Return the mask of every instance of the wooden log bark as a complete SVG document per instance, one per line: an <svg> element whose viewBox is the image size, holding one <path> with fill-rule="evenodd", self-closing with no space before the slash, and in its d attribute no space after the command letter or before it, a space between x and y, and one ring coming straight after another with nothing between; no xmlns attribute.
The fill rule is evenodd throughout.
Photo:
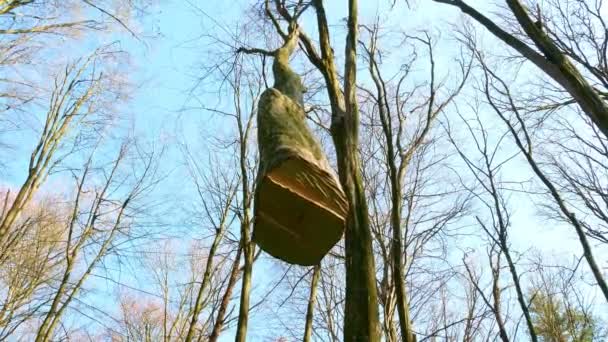
<svg viewBox="0 0 608 342"><path fill-rule="evenodd" d="M261 95L258 107L258 140L260 163L255 199L253 240L266 252L289 263L309 266L318 264L323 257L342 237L348 209L348 205L339 182L318 142L306 124L302 100L303 87L300 78L288 65L288 60L297 42L297 33L294 29L283 46L274 52L273 69L275 84Z"/></svg>

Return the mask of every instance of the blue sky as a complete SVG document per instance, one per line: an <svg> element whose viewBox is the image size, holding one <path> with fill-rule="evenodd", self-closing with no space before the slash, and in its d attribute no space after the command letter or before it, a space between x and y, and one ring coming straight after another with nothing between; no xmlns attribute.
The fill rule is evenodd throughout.
<svg viewBox="0 0 608 342"><path fill-rule="evenodd" d="M200 110L187 108L197 105L190 102L189 93L199 73L197 66L206 63L201 58L205 53L204 39L199 37L202 31L209 29L217 30L216 22L230 28L241 17L247 2L226 1L218 2L190 0L214 20L202 15L185 1L163 2L152 24L157 25L161 34L160 38L150 43L151 48L143 50L137 59L139 68L136 78L147 81L140 92L135 104L138 129L151 134L176 139L176 122L186 133L184 139L196 139L200 132L213 132L223 129L208 118L210 114ZM568 229L540 219L535 215L537 209L530 203L520 202L513 204L515 212L512 234L513 243L521 252L533 247L559 254L569 251L578 252L579 245L571 242L572 237ZM449 24L458 23L461 17L460 12L448 6L444 6L426 1L420 1L413 16L401 6L385 18L387 25L405 29L420 28L436 30ZM449 62L456 52L449 32L443 32L439 50L439 69L450 69ZM371 22L377 13L387 13L377 8L387 8L388 1L360 1L361 23ZM264 287L264 282L272 282L272 266L258 265L255 270L253 282L258 289ZM346 15L345 1L328 1L327 10L330 22L336 24L340 18ZM249 336L255 341L262 340L267 333L263 327L265 322L254 317ZM483 9L487 2L470 0L471 4ZM203 101L216 104L222 99L201 97ZM315 28L311 22L304 22L306 29ZM224 340L228 341L233 338L229 332ZM516 167L511 171L526 173ZM343 44L336 39L338 50ZM518 164L523 170L528 165Z"/></svg>
<svg viewBox="0 0 608 342"><path fill-rule="evenodd" d="M241 18L249 2L245 1L160 0L150 9L150 13L138 27L145 33L141 42L119 33L124 49L132 53L133 67L126 71L138 87L133 96L133 100L123 109L134 117L135 131L151 140L160 139L160 143L169 146L168 153L163 161L163 168L171 174L157 189L157 196L184 202L183 190L191 186L180 168L182 161L177 144L184 141L205 151L204 136L228 132L230 128L207 112L200 109L193 96L212 107L228 105L229 101L210 94L202 88L213 85L204 85L194 88L210 50L215 47L206 45L209 40L200 35L206 32L219 32L218 23L232 29L235 22ZM550 251L562 253L569 249L578 253L578 244L571 243L569 235L558 231L559 227L539 220L535 214L536 208L528 203L513 204L517 215L512 230L513 243L523 251L533 246ZM438 29L459 21L460 13L453 8L426 1L420 1L413 15L402 6L383 19L386 24L408 30L415 28ZM281 275L276 265L264 262L254 268L254 304L260 293ZM361 23L369 22L389 4L388 0L360 1ZM439 56L440 70L449 70L455 47L449 33L443 32L439 51L446 51ZM269 332L265 327L264 314L252 319L249 333L252 341L264 341ZM327 1L327 10L330 23L337 24L340 18L346 16L346 1L333 1ZM5 181L15 184L19 183L22 174L13 170ZM468 2L481 9L488 3L480 0ZM232 330L222 336L222 341L233 340ZM309 21L303 24L309 31L315 26ZM109 41L116 39L116 34L101 38ZM342 48L342 42L336 39L336 50ZM524 172L515 167L512 172ZM181 227L172 227L180 231Z"/></svg>
<svg viewBox="0 0 608 342"><path fill-rule="evenodd" d="M149 40L144 44L131 39L125 48L133 52L134 68L131 77L142 85L134 97L134 101L129 109L135 117L135 128L152 139L157 138L173 147L179 141L184 141L204 149L204 139L200 136L230 130L214 119L211 114L197 108L198 102L193 101L193 93L208 106L221 106L230 102L209 94L202 88L193 89L201 72L200 66L206 63L207 50L215 47L206 45L207 39L200 34L207 32L221 32L218 23L229 29L234 27L236 21L243 16L248 1L161 1L141 26L159 33L157 37ZM560 254L567 251L578 252L578 244L571 242L571 234L565 232L566 228L539 219L535 214L537 210L533 205L521 201L513 205L516 213L511 235L514 244L521 252L533 247ZM462 14L454 8L420 0L414 15L400 7L388 15L384 14L389 1L360 1L361 23L372 22L377 13L384 13L383 22L390 26L409 30L421 28L435 30L459 22ZM256 266L253 281L255 289L254 298L280 275L272 264L263 263ZM439 70L449 70L456 46L449 33L444 31L438 50ZM263 314L252 318L249 333L252 341L263 341L268 335ZM327 10L330 23L337 24L346 14L345 1L327 1ZM181 177L171 177L162 186L161 193L171 193L171 189L186 187ZM171 148L165 161L166 167L171 168L173 163L179 163L179 152ZM234 330L223 335L222 341L232 341ZM471 4L483 9L487 2L470 0ZM512 172L523 172L519 167L526 169L528 165L520 164ZM313 23L305 21L304 27L310 30L315 27ZM336 50L342 48L342 42L336 39ZM181 195L173 192L176 197Z"/></svg>
<svg viewBox="0 0 608 342"><path fill-rule="evenodd" d="M164 1L153 9L152 14L142 27L153 27L160 32L159 37L148 41L145 46L138 42L131 40L126 48L134 53L135 68L132 77L141 83L141 87L134 96L134 101L128 109L134 114L137 130L151 137L161 137L161 141L172 144L181 139L196 143L202 134L210 134L227 129L214 120L210 120L211 114L197 108L198 104L192 98L192 91L209 107L227 102L214 96L204 96L205 89L193 89L201 72L200 66L205 63L204 57L206 53L205 39L199 36L207 30L218 31L215 21L229 28L240 18L248 1L222 2L200 1ZM429 2L421 2L412 16L400 6L387 17L388 26L398 26L405 29L417 28L438 29L448 23L457 23L460 18L460 13L449 6L443 6ZM387 13L377 8L387 8L388 1L360 1L361 23L371 22L377 13ZM444 33L438 51L448 51L438 54L439 70L449 68L449 63L455 52L449 48L455 46L451 40L450 33ZM335 23L347 13L343 2L331 1L328 5L327 12L330 18L330 23ZM516 210L525 212L535 209L524 206ZM213 20L202 15L193 5L208 14ZM552 240L552 236L543 235L543 241ZM315 28L309 21L304 27ZM529 235L525 233L525 240L529 241ZM555 237L554 244L561 238ZM169 158L168 163L176 161ZM339 40L337 46L342 46Z"/></svg>

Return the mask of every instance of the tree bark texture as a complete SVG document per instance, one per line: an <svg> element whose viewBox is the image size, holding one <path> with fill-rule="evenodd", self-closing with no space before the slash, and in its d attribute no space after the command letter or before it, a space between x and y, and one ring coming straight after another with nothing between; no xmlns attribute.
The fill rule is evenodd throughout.
<svg viewBox="0 0 608 342"><path fill-rule="evenodd" d="M255 222L253 239L263 250L280 259L290 263L309 266L318 264L327 253L340 239L343 233L348 205L338 180L331 168L318 142L308 128L302 102L303 87L300 78L288 65L289 58L297 42L297 31L294 31L282 47L274 52L273 69L275 84L261 95L258 108L258 143L260 155L260 165L255 202Z"/></svg>

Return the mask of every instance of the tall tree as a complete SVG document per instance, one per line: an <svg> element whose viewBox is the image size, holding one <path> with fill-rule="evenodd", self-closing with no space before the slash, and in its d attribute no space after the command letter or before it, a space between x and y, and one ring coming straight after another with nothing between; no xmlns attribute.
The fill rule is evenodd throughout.
<svg viewBox="0 0 608 342"><path fill-rule="evenodd" d="M303 342L310 342L312 337L313 321L314 311L316 303L317 289L320 276L321 272L321 265L316 265L318 266L314 266L313 273L310 286L310 292L306 314L305 328Z"/></svg>
<svg viewBox="0 0 608 342"><path fill-rule="evenodd" d="M387 77L381 70L383 52L379 38L380 25L376 24L370 27L364 26L369 34L369 43L361 44L364 50L364 56L368 62L368 70L375 87L373 91L360 87L372 97L373 115L378 117L384 140L382 144L385 153L384 157L390 186L390 226L391 234L390 253L392 260L384 260L391 265L402 341L416 341L411 322L405 280L407 262L403 257L407 254L403 240L409 223L403 218L405 191L404 180L417 153L422 150L428 142L431 129L438 116L455 98L464 86L470 70L470 65L460 65L462 78L453 91L451 90L444 100L437 95L443 84L438 83L432 37L426 32L420 36L409 37L413 42L421 44L428 56L429 74L428 94L415 94L415 90L408 91L404 89L409 73L419 53L415 48L411 53L413 57L398 75ZM415 101L421 101L413 105L410 113L406 113L405 106ZM413 116L419 114L422 118L416 120ZM411 217L412 212L407 212L407 218ZM371 125L377 124L373 118ZM394 84L391 79L398 79ZM408 208L412 208L411 200ZM409 136L408 132L414 132Z"/></svg>
<svg viewBox="0 0 608 342"><path fill-rule="evenodd" d="M300 40L304 46L308 58L324 77L331 105L332 121L330 129L336 152L339 178L349 204L349 211L347 219L345 236L346 264L346 293L344 326L344 339L351 341L379 341L380 328L379 324L374 256L372 246L372 239L367 204L362 178L358 148L359 114L356 92L356 80L358 33L358 10L357 1L349 0L348 8L347 34L345 48L345 74L343 86L340 84L330 40L329 26L322 0L316 0L311 3L316 13L321 54L308 36L297 24L297 19L307 7L301 0L297 2L292 15L283 1L274 0L275 12L290 25L296 25ZM266 12L278 33L284 38L288 37L281 27L277 18L270 9L269 0L265 4ZM248 49L252 52L269 54L259 49Z"/></svg>

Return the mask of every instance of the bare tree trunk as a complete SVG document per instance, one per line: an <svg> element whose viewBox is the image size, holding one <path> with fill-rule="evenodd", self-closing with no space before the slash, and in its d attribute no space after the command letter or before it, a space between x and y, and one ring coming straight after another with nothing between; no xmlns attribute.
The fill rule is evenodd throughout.
<svg viewBox="0 0 608 342"><path fill-rule="evenodd" d="M488 173L488 178L490 185L490 193L494 202L494 208L498 222L498 231L499 235L498 239L500 248L506 258L510 274L511 274L517 295L517 299L524 316L528 328L531 341L536 342L538 339L526 299L523 291L519 275L511 255L507 238L507 230L508 226L500 202L498 191L495 182L493 170L491 168L489 160L486 154L486 169Z"/></svg>
<svg viewBox="0 0 608 342"><path fill-rule="evenodd" d="M242 247L239 247L233 263L230 275L226 289L222 299L212 331L210 335L209 342L216 342L221 332L224 325L225 317L232 294L234 287L236 284L239 272L240 272L240 263L242 251Z"/></svg>
<svg viewBox="0 0 608 342"><path fill-rule="evenodd" d="M237 331L235 341L242 342L246 341L250 296L251 286L252 270L254 255L254 246L251 237L251 223L250 214L251 196L247 163L248 134L250 130L253 114L249 119L245 128L243 125L241 113L239 107L237 120L239 132L240 152L239 165L240 163L242 201L241 242L244 255L244 268L243 273Z"/></svg>
<svg viewBox="0 0 608 342"><path fill-rule="evenodd" d="M358 31L357 22L358 11L357 0L349 0L348 33L346 40L346 53L344 86L345 102L345 111L341 113L332 113L333 118L331 130L336 150L340 180L350 205L345 235L346 273L346 290L344 328L344 341L379 341L380 337L374 256L372 246L372 237L367 205L361 172L358 148L359 111L356 96L356 51ZM321 7L317 6L318 12Z"/></svg>
<svg viewBox="0 0 608 342"><path fill-rule="evenodd" d="M314 314L314 310L316 303L316 293L321 269L320 265L313 266L314 268L310 288L310 293L307 310L306 316L305 329L303 341L306 342L310 342L312 334L312 330Z"/></svg>
<svg viewBox="0 0 608 342"><path fill-rule="evenodd" d="M392 244L393 264L393 278L395 286L396 298L402 342L416 342L416 337L413 331L409 315L409 305L407 301L407 295L405 285L405 279L402 241L401 232L401 204L400 183L396 180L391 179L393 183L392 194L393 192L392 205L391 222L393 234ZM391 178L395 177L392 172Z"/></svg>
<svg viewBox="0 0 608 342"><path fill-rule="evenodd" d="M235 339L236 342L245 342L246 340L247 329L251 286L251 281L253 258L253 247L250 236L249 225L247 222L247 226L242 228L242 232L243 236L242 241L243 246L245 263L243 273L239 312L236 338Z"/></svg>
<svg viewBox="0 0 608 342"><path fill-rule="evenodd" d="M508 333L507 335L504 319L502 315L501 308L501 290L499 285L500 271L500 253L497 257L496 266L492 268L492 287L493 305L492 310L494 314L497 324L499 331L499 336L503 342L509 342ZM491 255L490 257L490 263L491 261Z"/></svg>

